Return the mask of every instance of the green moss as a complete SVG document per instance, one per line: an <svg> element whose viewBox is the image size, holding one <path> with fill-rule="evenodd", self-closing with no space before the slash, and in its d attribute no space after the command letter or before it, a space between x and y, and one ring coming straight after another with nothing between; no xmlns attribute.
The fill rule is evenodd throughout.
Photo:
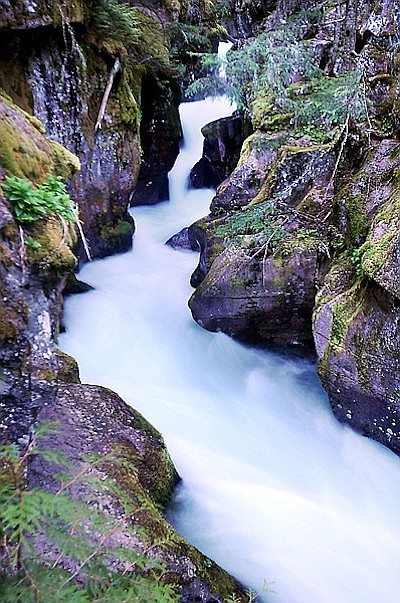
<svg viewBox="0 0 400 603"><path fill-rule="evenodd" d="M131 237L133 233L133 228L132 223L121 219L116 224L108 225L104 226L100 228L100 236L103 242L110 244L119 239L124 238Z"/></svg>
<svg viewBox="0 0 400 603"><path fill-rule="evenodd" d="M49 142L53 152L54 167L53 170L55 174L60 176L64 179L68 179L81 169L80 162L77 156L72 153L56 141L50 139Z"/></svg>
<svg viewBox="0 0 400 603"><path fill-rule="evenodd" d="M275 99L273 95L262 92L257 96L252 105L252 122L255 129L270 132L275 132L283 130L287 128L293 115L292 113L284 112L276 109L275 104Z"/></svg>
<svg viewBox="0 0 400 603"><path fill-rule="evenodd" d="M30 236L41 245L35 248L27 247L27 259L30 264L38 267L44 270L50 270L62 273L68 272L74 269L77 264L77 260L70 248L73 242L73 231L71 226L68 233L64 233L61 221L54 217L36 222L30 229Z"/></svg>
<svg viewBox="0 0 400 603"><path fill-rule="evenodd" d="M310 145L286 145L286 144L282 146L282 151L285 151L290 154L298 154L318 151L331 149L332 145L329 143L324 143L316 144L312 142Z"/></svg>
<svg viewBox="0 0 400 603"><path fill-rule="evenodd" d="M79 368L76 360L71 356L67 354L59 349L55 349L55 356L57 360L58 366L56 377L56 382L69 383L80 383L79 372Z"/></svg>
<svg viewBox="0 0 400 603"><path fill-rule="evenodd" d="M65 178L69 178L80 169L79 159L57 142L46 139L44 135L45 130L43 124L15 105L6 94L0 91L0 162L7 174L25 178L35 183L42 183L51 172Z"/></svg>
<svg viewBox="0 0 400 603"><path fill-rule="evenodd" d="M114 115L117 123L126 128L130 128L135 132L139 131L141 117L141 113L137 99L140 98L142 79L145 69L142 65L137 66L128 61L126 61L123 67L118 85L115 94L116 103L114 109L111 105L111 111Z"/></svg>
<svg viewBox="0 0 400 603"><path fill-rule="evenodd" d="M18 326L19 318L15 311L7 305L2 302L0 305L0 342L3 343L8 342L15 341L18 335Z"/></svg>
<svg viewBox="0 0 400 603"><path fill-rule="evenodd" d="M366 343L361 333L356 333L354 337L354 343L356 351L355 358L357 369L358 381L363 390L368 391L368 390L373 391L371 378L370 377L370 373L371 369L368 365L366 354Z"/></svg>
<svg viewBox="0 0 400 603"><path fill-rule="evenodd" d="M400 195L396 190L393 195L377 214L373 220L370 229L370 233L366 241L361 247L359 251L362 271L372 279L381 271L397 242L400 228ZM374 233L380 232L379 236Z"/></svg>
<svg viewBox="0 0 400 603"><path fill-rule="evenodd" d="M358 281L351 288L336 297L331 305L332 311L332 320L329 340L329 344L327 348L328 357L331 353L338 354L344 350L344 346L349 328L352 323L362 309L364 302L366 291L366 286L361 287Z"/></svg>
<svg viewBox="0 0 400 603"><path fill-rule="evenodd" d="M26 178L36 182L42 182L51 170L52 166L52 156L51 149L37 129L32 126L28 120L26 120L22 113L6 105L0 96L0 137L1 141L0 150L0 163L8 174Z"/></svg>
<svg viewBox="0 0 400 603"><path fill-rule="evenodd" d="M365 210L365 200L362 196L348 195L345 201L345 207L349 223L350 238L353 245L358 246L365 238L368 227L368 222Z"/></svg>

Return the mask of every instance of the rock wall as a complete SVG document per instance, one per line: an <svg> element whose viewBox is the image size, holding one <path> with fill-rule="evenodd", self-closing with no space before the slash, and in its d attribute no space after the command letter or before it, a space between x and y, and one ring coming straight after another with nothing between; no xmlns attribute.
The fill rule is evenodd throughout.
<svg viewBox="0 0 400 603"><path fill-rule="evenodd" d="M134 224L127 211L137 180L143 153L145 163L154 163L154 151L150 123L156 122L164 125L155 132L160 146L168 149L167 158L159 159L155 167L156 177L170 169L176 157L181 133L177 108L180 96L177 78L169 64L168 46L169 40L157 16L137 11L138 33L133 46L128 40L121 41L118 32L102 32L96 19L101 2L36 3L22 2L6 8L0 15L0 85L19 105L42 121L50 138L60 143L80 158L82 169L69 184L69 190L79 205L83 226L93 257L101 257L130 247ZM119 64L99 127L97 121L107 83L117 60ZM87 259L82 249L77 249L81 260ZM168 19L165 10L161 20ZM144 127L139 126L143 114Z"/></svg>
<svg viewBox="0 0 400 603"><path fill-rule="evenodd" d="M254 55L242 53L242 63L252 56L254 61L262 61L262 47L270 47L270 63L275 55L285 61L286 88L274 87L281 74L271 75L268 65L248 68L256 73L245 92L250 100L247 109L255 131L245 142L235 171L220 185L211 206L211 214L188 229L193 243L199 243L202 249L199 265L191 279L196 289L189 303L195 320L210 330L221 330L242 339L263 343L315 345L319 372L337 418L399 453L399 295L398 282L399 260L399 52L395 40L399 34L398 7L391 0L379 8L366 0L328 8L318 15L305 3L273 3L260 5L257 16L248 9L235 12L236 22L230 29L231 35L251 38L238 44L238 51L255 48ZM313 54L308 57L318 71L319 85L298 62L304 37L312 44ZM340 80L348 81L354 92L347 100L337 85ZM359 74L358 85L350 84L351 74ZM315 107L327 106L324 119ZM303 35L296 29L296 18L302 23ZM244 85L236 68L237 87ZM324 86L333 88L324 101ZM297 55L289 55L292 41ZM329 111L337 112L327 121ZM261 83L254 93L254 82ZM343 99L336 107L335 98ZM286 48L279 46L285 38Z"/></svg>
<svg viewBox="0 0 400 603"><path fill-rule="evenodd" d="M0 1L0 187L0 243L0 411L2 444L5 439L24 449L39 424L56 421L59 429L46 437L45 448L65 455L79 473L85 454L104 454L118 446L123 452L120 460L94 468L92 477L103 480L107 475L116 481L122 495L138 503L134 516L123 515L121 498L113 490L101 496L95 486L74 487L72 494L107 514L121 519L120 531L113 533L113 545L127 544L133 550L164 563L163 581L175 584L181 601L225 602L231 594L244 602L244 595L236 582L214 563L184 541L163 518L162 512L179 478L165 448L161 435L114 393L101 387L81 385L76 362L57 348L62 309L62 295L68 280L73 283L78 260L73 250L83 259L82 244L73 227L69 227L55 215L30 222L16 220L15 207L4 195L4 177L22 177L38 187L52 174L67 180L71 196L78 202L80 215L93 258L125 249L130 245L133 226L127 210L137 180L143 147L143 161L157 163L156 176L163 176L175 159L181 132L177 110L179 87L168 57L168 39L163 33L173 8L147 7L136 13L138 34L133 48L112 37L97 35L92 16L102 2L10 2ZM30 486L55 491L59 467L39 456L34 458L25 477ZM53 550L38 532L36 546L49 559ZM110 97L103 95L114 67ZM100 108L105 98L105 110L101 116ZM155 141L161 146L157 155Z"/></svg>

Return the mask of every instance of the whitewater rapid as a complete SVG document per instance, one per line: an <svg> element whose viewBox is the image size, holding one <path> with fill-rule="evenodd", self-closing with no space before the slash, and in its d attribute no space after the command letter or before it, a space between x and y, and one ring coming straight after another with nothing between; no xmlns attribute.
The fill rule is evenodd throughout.
<svg viewBox="0 0 400 603"><path fill-rule="evenodd" d="M188 282L199 258L195 253L170 249L164 242L173 234L207 213L213 191L187 191L186 186L188 172L201 155L201 125L233 111L225 98L182 104L181 112L184 128L184 145L170 177L171 202L131 210L137 227L131 252L86 264L78 277L93 286L95 290L66 299L64 315L65 333L60 336L60 347L79 361L82 381L106 386L116 391L160 430L183 481L168 517L183 535L245 584L258 591L266 580L272 592L264 592L259 600L274 603L393 603L400 600L400 460L387 449L352 432L334 420L312 363L246 347L221 334L208 333L193 322L186 304L192 290Z"/></svg>

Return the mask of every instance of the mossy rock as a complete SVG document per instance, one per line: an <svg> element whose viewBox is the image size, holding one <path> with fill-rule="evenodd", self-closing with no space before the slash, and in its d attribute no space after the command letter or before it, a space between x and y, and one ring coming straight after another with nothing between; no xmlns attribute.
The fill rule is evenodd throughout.
<svg viewBox="0 0 400 603"><path fill-rule="evenodd" d="M53 140L48 140L53 152L52 159L53 157L53 172L65 179L71 178L76 172L80 171L81 167L78 157L72 153L59 143Z"/></svg>
<svg viewBox="0 0 400 603"><path fill-rule="evenodd" d="M56 374L56 378L57 382L66 383L80 383L79 373L79 369L77 361L71 356L59 349L55 349L55 356L57 360L58 365L58 369Z"/></svg>
<svg viewBox="0 0 400 603"><path fill-rule="evenodd" d="M132 244L132 237L134 230L134 225L133 220L121 219L115 223L101 226L100 231L101 250L98 255L101 257L115 253L128 250Z"/></svg>
<svg viewBox="0 0 400 603"><path fill-rule="evenodd" d="M29 232L31 244L27 246L27 259L30 264L45 271L53 271L62 274L73 270L77 264L77 259L71 250L74 240L74 236L73 226L69 227L68 232L65 232L62 223L58 218L51 216L45 220L41 220L35 223L30 227Z"/></svg>
<svg viewBox="0 0 400 603"><path fill-rule="evenodd" d="M80 166L78 158L57 142L48 140L44 135L45 131L43 124L37 119L33 117L15 105L8 95L0 91L0 164L6 174L25 178L35 183L43 183L47 176L52 173L67 178L71 178L73 174L79 170Z"/></svg>

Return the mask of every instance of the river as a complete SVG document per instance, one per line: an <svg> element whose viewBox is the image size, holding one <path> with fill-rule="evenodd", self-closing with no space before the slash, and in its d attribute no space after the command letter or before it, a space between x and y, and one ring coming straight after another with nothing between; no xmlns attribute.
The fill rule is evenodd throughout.
<svg viewBox="0 0 400 603"><path fill-rule="evenodd" d="M183 104L184 145L170 177L171 200L155 206L132 209L137 228L132 251L84 265L79 277L96 289L66 299L64 317L66 332L60 336L60 347L79 361L82 382L101 384L116 391L161 431L182 480L168 516L180 533L244 583L259 591L266 580L269 589L257 601L276 603L391 603L400 600L400 460L383 446L357 435L334 419L311 362L246 347L219 333L214 335L200 328L192 319L186 303L192 291L188 280L198 261L198 254L170 248L163 243L173 234L206 213L213 194L212 190L188 191L185 186L189 169L201 157L202 137L199 131L203 124L232 112L226 98Z"/></svg>

